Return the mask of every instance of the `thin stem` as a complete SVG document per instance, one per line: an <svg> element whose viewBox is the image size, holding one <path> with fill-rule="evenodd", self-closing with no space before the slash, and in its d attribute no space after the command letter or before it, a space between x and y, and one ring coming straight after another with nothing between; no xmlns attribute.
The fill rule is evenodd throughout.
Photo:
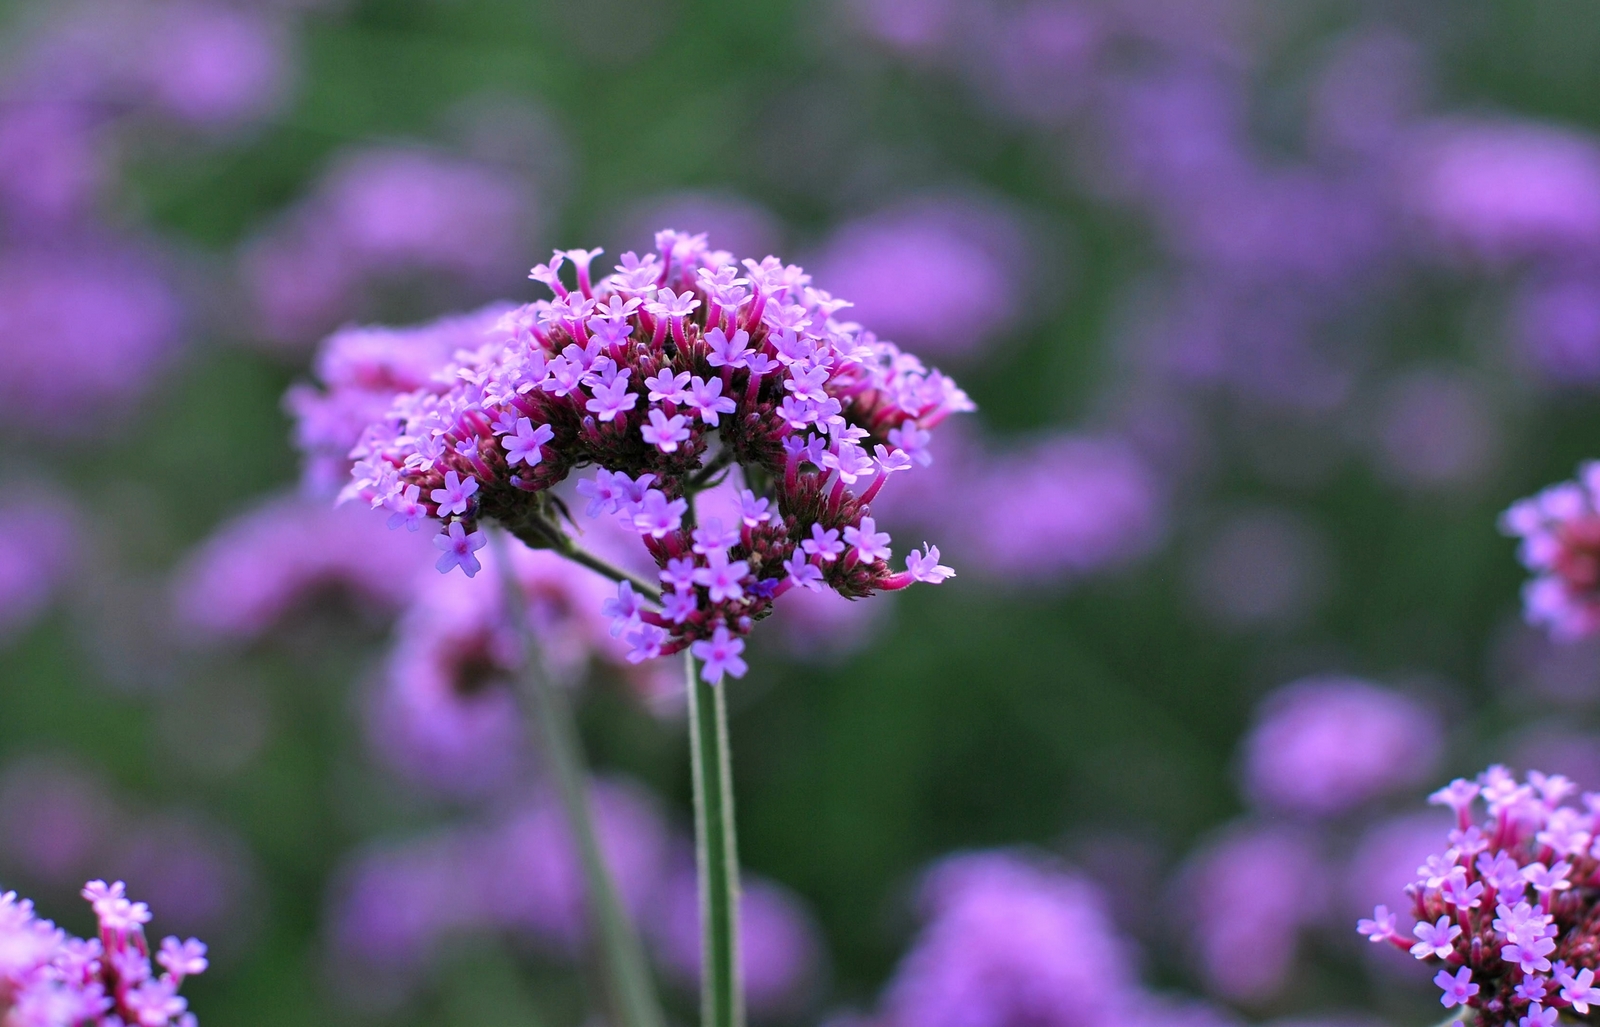
<svg viewBox="0 0 1600 1027"><path fill-rule="evenodd" d="M615 1013L622 1027L664 1027L664 1020L639 938L624 910L599 845L589 801L588 776L582 745L569 702L563 690L550 680L529 625L525 600L511 563L510 548L499 531L491 535L508 617L517 630L522 650L521 690L540 728L544 749L582 865L592 926Z"/></svg>
<svg viewBox="0 0 1600 1027"><path fill-rule="evenodd" d="M702 1027L744 1027L744 1013L739 954L739 927L740 889L725 694L722 688L702 681L692 653L684 653L687 680L702 940Z"/></svg>
<svg viewBox="0 0 1600 1027"><path fill-rule="evenodd" d="M635 591L659 606L661 602L661 594L659 589L638 576L614 566L573 544L569 544L554 550L566 558L617 582L627 581Z"/></svg>

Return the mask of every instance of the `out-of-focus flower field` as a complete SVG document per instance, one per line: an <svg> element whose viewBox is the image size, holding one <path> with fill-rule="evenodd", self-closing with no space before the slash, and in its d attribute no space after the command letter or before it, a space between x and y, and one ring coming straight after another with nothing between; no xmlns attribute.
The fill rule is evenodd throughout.
<svg viewBox="0 0 1600 1027"><path fill-rule="evenodd" d="M745 904L746 989L753 1023L839 1027L1424 1026L1444 1016L1430 968L1355 933L1377 903L1408 911L1402 891L1453 824L1426 796L1495 762L1600 787L1600 642L1600 613L1529 587L1503 510L1600 455L1600 18L1581 0L1362 3L1357 0L590 0L17 0L0 4L0 878L77 936L95 933L83 882L120 880L153 911L152 936L203 937L211 965L182 989L202 1024L492 1026L600 1023L579 866L532 731L509 685L517 660L491 576L438 575L429 531L335 499L359 432L517 305L550 296L528 273L555 249L602 246L597 279L670 228L741 256L804 265L814 287L855 304L838 312L955 378L978 407L939 428L926 469L889 480L870 508L897 554L929 541L956 578L856 602L795 587L743 651L749 674L728 680ZM700 965L683 680L675 664L638 662L601 610L616 588L547 552L511 554L548 667L577 703L602 840L675 1022L693 1021ZM584 522L590 548L625 563L626 536L606 521ZM733 490L702 498L739 522Z"/></svg>

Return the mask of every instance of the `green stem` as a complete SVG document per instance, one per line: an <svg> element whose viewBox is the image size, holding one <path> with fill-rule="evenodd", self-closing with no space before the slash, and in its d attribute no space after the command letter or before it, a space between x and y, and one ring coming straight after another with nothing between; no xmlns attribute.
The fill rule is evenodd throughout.
<svg viewBox="0 0 1600 1027"><path fill-rule="evenodd" d="M661 602L661 594L658 588L639 577L606 562L570 543L556 550L561 555L612 580L619 582L626 581L633 587L634 591L659 606Z"/></svg>
<svg viewBox="0 0 1600 1027"><path fill-rule="evenodd" d="M638 936L626 914L599 845L589 801L588 777L581 739L565 692L549 678L528 622L525 599L512 567L510 549L499 531L491 535L508 617L517 630L522 650L521 690L540 728L544 750L582 866L592 924L614 1011L622 1027L664 1027L664 1020Z"/></svg>
<svg viewBox="0 0 1600 1027"><path fill-rule="evenodd" d="M701 680L693 654L685 651L686 666L702 937L702 1027L744 1027L744 1012L739 956L739 925L740 889L725 694L724 689Z"/></svg>

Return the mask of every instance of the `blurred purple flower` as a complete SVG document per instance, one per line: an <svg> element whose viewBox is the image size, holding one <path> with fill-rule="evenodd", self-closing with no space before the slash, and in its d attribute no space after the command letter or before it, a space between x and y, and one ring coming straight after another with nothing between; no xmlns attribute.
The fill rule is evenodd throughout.
<svg viewBox="0 0 1600 1027"><path fill-rule="evenodd" d="M104 185L109 171L98 128L100 117L80 105L46 100L0 101L0 210L13 230L29 235L86 214Z"/></svg>
<svg viewBox="0 0 1600 1027"><path fill-rule="evenodd" d="M1600 701L1600 635L1569 642L1556 642L1546 633L1528 625L1519 618L1506 624L1497 632L1491 651L1493 680L1507 699L1517 702L1533 701L1571 708L1582 708ZM1600 773L1581 776L1562 770L1571 778L1585 780L1600 780Z"/></svg>
<svg viewBox="0 0 1600 1027"><path fill-rule="evenodd" d="M103 856L103 864L162 909L165 924L182 933L204 933L220 946L243 944L251 926L250 908L256 888L253 856L244 840L230 830L187 812L177 811L141 817L116 836Z"/></svg>
<svg viewBox="0 0 1600 1027"><path fill-rule="evenodd" d="M1593 253L1600 244L1600 147L1588 136L1551 125L1507 120L1445 121L1418 135L1405 169L1410 209L1445 251L1496 266L1521 260Z"/></svg>
<svg viewBox="0 0 1600 1027"><path fill-rule="evenodd" d="M1027 275L1034 255L1017 214L992 201L957 195L913 198L837 229L817 260L814 278L819 287L854 301L839 317L869 325L882 338L939 356L975 354L1016 326L1028 310L1031 288Z"/></svg>
<svg viewBox="0 0 1600 1027"><path fill-rule="evenodd" d="M433 551L426 537L414 533L389 531L367 512L353 507L332 508L319 499L290 495L270 498L218 528L177 570L173 583L175 611L180 622L199 636L231 641L250 641L267 632L293 610L307 606L335 591L361 609L382 615L393 614L410 598L418 572L433 562Z"/></svg>
<svg viewBox="0 0 1600 1027"><path fill-rule="evenodd" d="M1384 166L1402 145L1422 107L1428 88L1423 55L1415 42L1387 27L1362 27L1335 41L1312 83L1307 132L1313 151L1340 159L1369 158Z"/></svg>
<svg viewBox="0 0 1600 1027"><path fill-rule="evenodd" d="M471 796L491 792L514 779L522 764L524 726L510 684L517 670L518 641L505 624L500 592L463 577L425 572L414 583L413 599L395 628L395 640L368 705L369 744L388 765L412 781L448 795ZM510 551L541 657L549 672L565 683L577 680L592 661L603 662L632 679L625 658L627 644L612 635L601 605L617 592L613 583L550 552L517 547ZM603 537L606 530L598 525L593 535Z"/></svg>
<svg viewBox="0 0 1600 1027"><path fill-rule="evenodd" d="M960 29L967 21L965 14L975 5L969 0L843 0L847 14L864 35L895 53L906 57L928 59L937 57L962 37Z"/></svg>
<svg viewBox="0 0 1600 1027"><path fill-rule="evenodd" d="M209 0L89 0L60 6L22 48L12 75L15 90L118 110L148 108L202 127L223 127L270 113L285 94L289 76L288 36L272 11Z"/></svg>
<svg viewBox="0 0 1600 1027"><path fill-rule="evenodd" d="M1531 276L1521 283L1511 313L1511 334L1523 358L1551 384L1590 387L1600 386L1600 277L1586 266L1583 271L1568 270Z"/></svg>
<svg viewBox="0 0 1600 1027"><path fill-rule="evenodd" d="M9 486L7 499L0 503L0 644L29 627L54 599L78 566L80 542L76 511L65 498L41 486L16 481Z"/></svg>
<svg viewBox="0 0 1600 1027"><path fill-rule="evenodd" d="M925 926L887 987L884 1000L884 1027L999 1027L1024 1023L1034 1027L1087 1027L1117 1021L1119 1012L1132 999L1136 989L1131 948L1115 933L1098 891L1083 878L1015 854L990 852L951 856L932 868L921 889Z"/></svg>
<svg viewBox="0 0 1600 1027"><path fill-rule="evenodd" d="M1320 533L1303 519L1286 510L1262 508L1235 513L1222 522L1202 544L1189 571L1189 583L1196 613L1226 627L1241 629L1297 623L1314 610L1327 593L1333 571L1327 545Z"/></svg>
<svg viewBox="0 0 1600 1027"><path fill-rule="evenodd" d="M560 805L549 789L539 789L532 801L491 821L441 830L398 843L371 848L350 858L337 876L328 900L326 928L336 959L367 976L398 975L411 989L419 986L442 942L453 936L511 929L553 954L572 959L581 952L587 932L583 878ZM639 787L623 781L595 781L590 789L599 839L628 913L637 919L657 896L669 849L667 830L653 799Z"/></svg>
<svg viewBox="0 0 1600 1027"><path fill-rule="evenodd" d="M115 802L97 778L64 759L43 757L22 759L8 766L0 780L0 857L8 871L48 888L62 889L75 885L94 872L99 854L117 829Z"/></svg>
<svg viewBox="0 0 1600 1027"><path fill-rule="evenodd" d="M1260 705L1253 728L1242 745L1243 790L1266 812L1326 817L1338 815L1371 800L1424 783L1435 770L1443 748L1443 729L1436 714L1415 700L1356 678L1312 677L1287 685L1268 696Z"/></svg>
<svg viewBox="0 0 1600 1027"><path fill-rule="evenodd" d="M1088 99L1095 83L1096 63L1107 40L1103 17L1091 5L1065 0L1031 0L1013 9L996 10L984 20L989 31L976 48L978 67L972 69L975 82L992 94L1002 110L1013 117L1047 127L1061 125L1074 116Z"/></svg>
<svg viewBox="0 0 1600 1027"><path fill-rule="evenodd" d="M78 242L0 249L0 411L0 419L23 431L81 433L90 431L147 391L173 354L182 317L177 299L145 255L121 246ZM59 414L69 408L86 416L63 419Z"/></svg>
<svg viewBox="0 0 1600 1027"><path fill-rule="evenodd" d="M505 268L521 265L538 215L531 187L522 177L496 167L417 148L387 147L352 151L334 162L305 199L272 230L250 242L242 256L242 276L268 338L280 344L305 344L347 318L364 314L370 288L387 281L421 275L431 287L442 283L477 296L515 286L516 280L505 276Z"/></svg>
<svg viewBox="0 0 1600 1027"><path fill-rule="evenodd" d="M1516 501L1501 517L1501 531L1520 540L1517 558L1534 575L1523 588L1524 615L1528 623L1546 628L1557 640L1570 641L1600 632L1600 461L1581 465L1578 478L1550 486L1534 496Z"/></svg>
<svg viewBox="0 0 1600 1027"><path fill-rule="evenodd" d="M803 900L782 886L747 872L742 880L739 940L742 958L742 981L751 1013L760 1018L790 1016L804 1006L819 981L823 961L821 934ZM692 859L679 859L679 866L664 879L660 896L645 922L658 960L680 987L693 994L699 987L701 964L701 940L698 883Z"/></svg>
<svg viewBox="0 0 1600 1027"><path fill-rule="evenodd" d="M962 559L976 571L998 578L1038 581L1082 575L1128 562L1154 550L1165 533L1165 498L1160 483L1133 448L1113 437L1061 435L1042 439L1032 445L992 455L986 477L974 492L981 507L971 512L970 535L961 545L971 553Z"/></svg>
<svg viewBox="0 0 1600 1027"><path fill-rule="evenodd" d="M1382 389L1373 419L1379 468L1391 479L1404 486L1421 491L1468 487L1482 481L1493 469L1500 450L1499 428L1489 401L1482 388L1460 372L1441 368L1412 370L1395 377Z"/></svg>
<svg viewBox="0 0 1600 1027"><path fill-rule="evenodd" d="M1175 882L1174 893L1187 915L1198 969L1208 991L1228 1001L1253 1004L1271 999L1284 987L1296 961L1299 931L1322 912L1325 899L1321 885L1325 871L1311 838L1292 829L1238 824L1191 855Z"/></svg>

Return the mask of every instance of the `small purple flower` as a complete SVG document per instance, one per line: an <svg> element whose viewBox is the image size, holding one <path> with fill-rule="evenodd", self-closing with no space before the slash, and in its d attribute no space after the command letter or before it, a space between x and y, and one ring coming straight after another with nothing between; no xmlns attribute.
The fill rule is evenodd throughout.
<svg viewBox="0 0 1600 1027"><path fill-rule="evenodd" d="M705 334L705 340L711 351L706 361L713 367L724 367L735 369L746 366L750 351L748 347L749 334L743 329L736 330L731 337L726 336L720 328L713 328Z"/></svg>
<svg viewBox="0 0 1600 1027"><path fill-rule="evenodd" d="M1519 1027L1556 1027L1560 1010L1553 1007L1548 1009L1544 1008L1541 1003L1534 1002L1530 1007L1527 1014L1518 1021Z"/></svg>
<svg viewBox="0 0 1600 1027"><path fill-rule="evenodd" d="M822 592L825 588L824 577L820 569L809 561L803 552L795 552L784 564L788 579L795 585L817 592Z"/></svg>
<svg viewBox="0 0 1600 1027"><path fill-rule="evenodd" d="M1463 933L1461 927L1451 922L1449 916L1441 916L1434 925L1423 921L1414 926L1413 933L1420 940L1411 947L1411 954L1420 959L1431 957L1444 958L1453 951L1453 941Z"/></svg>
<svg viewBox="0 0 1600 1027"><path fill-rule="evenodd" d="M482 566L475 553L487 546L487 538L481 530L467 534L460 521L452 521L445 532L434 537L433 545L442 552L436 563L437 569L443 574L455 567L460 567L467 577L474 577Z"/></svg>
<svg viewBox="0 0 1600 1027"><path fill-rule="evenodd" d="M681 526L683 515L687 512L688 504L684 498L669 501L661 490L650 489L646 493L632 519L633 527L642 534L648 534L655 538L661 538L669 532L676 531Z"/></svg>
<svg viewBox="0 0 1600 1027"><path fill-rule="evenodd" d="M877 532L874 519L869 516L861 518L860 527L846 526L843 532L843 537L846 544L856 547L861 562L871 562L888 559L892 554L889 547L891 540L889 533Z"/></svg>
<svg viewBox="0 0 1600 1027"><path fill-rule="evenodd" d="M846 548L840 540L840 532L833 529L825 529L819 524L813 524L811 533L811 537L802 541L801 546L806 553L825 562L833 562Z"/></svg>
<svg viewBox="0 0 1600 1027"><path fill-rule="evenodd" d="M630 647L625 657L629 663L639 663L659 657L663 646L669 638L669 633L664 629L654 624L642 623L628 634L626 640Z"/></svg>
<svg viewBox="0 0 1600 1027"><path fill-rule="evenodd" d="M670 588L683 592L692 591L695 583L696 561L691 557L681 557L668 560L666 565L660 572L659 576L662 582Z"/></svg>
<svg viewBox="0 0 1600 1027"><path fill-rule="evenodd" d="M609 383L598 383L593 386L594 397L586 402L585 407L591 412L595 413L601 422L613 421L618 415L634 408L639 398L638 394L628 391L628 371L624 370Z"/></svg>
<svg viewBox="0 0 1600 1027"><path fill-rule="evenodd" d="M444 487L430 491L430 497L438 506L438 516L442 518L451 515L466 515L471 497L478 491L478 482L470 475L463 481L455 471L447 471L444 477Z"/></svg>
<svg viewBox="0 0 1600 1027"><path fill-rule="evenodd" d="M1600 1004L1600 990L1594 986L1596 974L1592 969L1583 968L1575 976L1567 969L1557 975L1557 983L1561 985L1560 998L1571 1004L1576 1012L1582 1015L1589 1015L1591 1004Z"/></svg>
<svg viewBox="0 0 1600 1027"><path fill-rule="evenodd" d="M1433 982L1442 989L1441 1004L1448 1009L1459 1005L1465 1005L1470 998L1479 993L1480 987L1471 980L1471 970L1462 966L1453 977L1447 970L1440 970Z"/></svg>
<svg viewBox="0 0 1600 1027"><path fill-rule="evenodd" d="M616 638L625 631L639 623L644 601L642 596L635 592L628 581L621 581L617 587L617 594L615 598L605 600L601 608L602 615L612 620L611 635Z"/></svg>
<svg viewBox="0 0 1600 1027"><path fill-rule="evenodd" d="M669 417L659 409L653 407L649 412L650 423L641 426L642 437L647 444L654 445L664 453L672 453L678 449L680 443L689 439L691 433L687 427L687 418L683 415L674 415Z"/></svg>
<svg viewBox="0 0 1600 1027"><path fill-rule="evenodd" d="M691 590L667 592L663 595L661 613L663 617L675 624L681 624L696 612L699 606L698 596Z"/></svg>
<svg viewBox="0 0 1600 1027"><path fill-rule="evenodd" d="M1361 919L1358 923L1357 931L1374 943L1379 943L1396 936L1397 917L1384 905L1375 906L1373 919Z"/></svg>
<svg viewBox="0 0 1600 1027"><path fill-rule="evenodd" d="M731 561L723 550L713 550L707 556L707 566L696 571L695 582L708 588L709 599L714 603L740 600L744 594L742 580L749 575L749 563L743 560ZM733 676L743 676L741 671Z"/></svg>
<svg viewBox="0 0 1600 1027"><path fill-rule="evenodd" d="M704 525L695 529L692 534L693 542L693 551L702 555L707 555L713 552L720 552L739 544L741 536L737 526L724 530L720 518L708 518Z"/></svg>
<svg viewBox="0 0 1600 1027"><path fill-rule="evenodd" d="M740 490L739 498L741 519L746 526L754 528L765 522L771 521L773 516L769 499L756 497L749 489Z"/></svg>
<svg viewBox="0 0 1600 1027"><path fill-rule="evenodd" d="M907 570L915 580L926 583L938 584L955 575L953 568L939 563L940 555L938 547L924 543L924 552L913 549L907 554L906 561Z"/></svg>
<svg viewBox="0 0 1600 1027"><path fill-rule="evenodd" d="M523 417L517 420L514 435L508 435L502 439L502 444L507 452L507 463L513 465L523 462L529 469L537 465L542 461L541 447L553 439L555 431L547 424L542 424L535 430L529 418Z"/></svg>
<svg viewBox="0 0 1600 1027"><path fill-rule="evenodd" d="M169 936L162 940L157 960L179 983L184 977L198 975L206 970L209 965L206 955L208 946L193 937L181 942L178 938Z"/></svg>
<svg viewBox="0 0 1600 1027"><path fill-rule="evenodd" d="M691 381L689 404L695 411L703 422L712 426L718 426L721 414L734 412L737 407L733 399L722 395L722 380L714 377L705 382L696 376Z"/></svg>
<svg viewBox="0 0 1600 1027"><path fill-rule="evenodd" d="M686 404L689 400L688 388L691 378L690 372L685 371L674 374L670 367L663 367L656 376L646 378L644 382L648 390L648 399L651 403L662 402L677 404Z"/></svg>
<svg viewBox="0 0 1600 1027"><path fill-rule="evenodd" d="M691 648L692 654L703 662L702 676L705 681L714 684L720 683L725 674L737 678L744 676L748 668L746 663L740 656L744 648L743 640L731 635L725 626L719 625L715 630L711 639L693 642Z"/></svg>

